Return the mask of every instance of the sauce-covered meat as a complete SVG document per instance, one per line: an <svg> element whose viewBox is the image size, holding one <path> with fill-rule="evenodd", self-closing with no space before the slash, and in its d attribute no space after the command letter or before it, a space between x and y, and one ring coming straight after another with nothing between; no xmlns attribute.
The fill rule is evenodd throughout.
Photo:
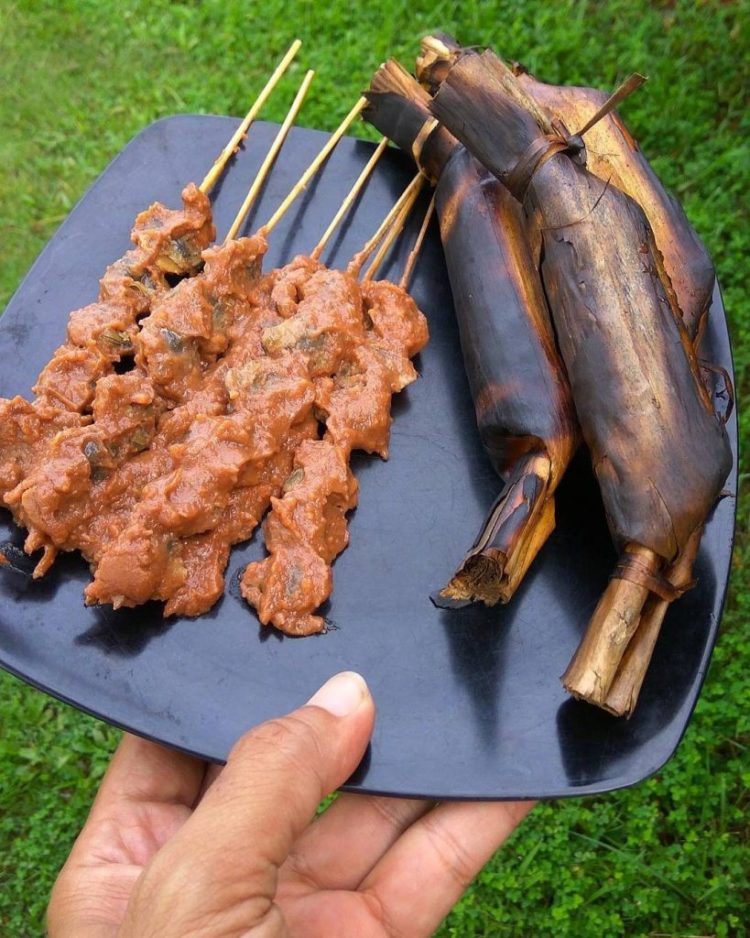
<svg viewBox="0 0 750 938"><path fill-rule="evenodd" d="M200 251L208 247L215 235L208 198L192 184L183 191L183 209L172 211L157 202L137 218L131 237L137 246L109 267L102 278L97 301L73 312L69 318L66 343L58 348L42 371L33 389L36 399L29 403L20 398L0 401L0 501L39 465L57 433L90 422L91 410L101 382L115 373L115 367L121 359L133 357L139 318L147 312L155 298L170 289L164 272L185 276L193 274L201 263ZM59 450L50 458L59 459Z"/></svg>
<svg viewBox="0 0 750 938"><path fill-rule="evenodd" d="M241 592L258 610L260 620L297 636L323 630L324 622L315 612L332 589L331 564L348 542L346 514L357 502L357 485L348 464L353 449L388 456L391 396L417 377L410 359L427 341L427 323L407 294L388 283L358 283L350 273L329 270L310 258L299 257L278 271L260 275L266 242L260 235L194 253L202 238L195 227L180 228L170 210L154 207L140 217L133 235L138 247L106 272L98 302L71 316L67 343L44 372L43 397L30 405L20 399L5 403L11 439L0 462L5 501L29 531L28 548L45 548L39 572L47 568L58 550L80 550L92 566L93 580L85 592L87 602L129 607L154 599L165 601L165 614L199 615L220 598L231 545L249 538L270 506L264 528L269 557L246 568ZM205 264L201 273L167 290L162 277L181 263ZM134 354L134 370L114 375L111 364L124 354ZM139 251L150 255L150 275L138 274Z"/></svg>
<svg viewBox="0 0 750 938"><path fill-rule="evenodd" d="M196 272L202 262L201 252L209 247L215 235L208 198L191 183L182 193L183 208L173 211L157 202L137 217L131 236L137 246L108 268L101 281L98 301L71 313L69 318L66 343L57 350L43 371L34 390L37 396L50 395L60 406L84 412L92 402L94 383L104 374L112 371L115 362L134 353L133 341L137 333L137 320L147 312L157 297L170 292L165 273L186 277Z"/></svg>
<svg viewBox="0 0 750 938"><path fill-rule="evenodd" d="M110 363L95 345L82 348L67 345L59 348L51 360L41 372L33 390L37 398L45 399L47 406L79 413L83 413L90 409L97 381L110 371Z"/></svg>
<svg viewBox="0 0 750 938"><path fill-rule="evenodd" d="M234 241L204 252L205 267L201 275L184 281L153 303L151 314L143 320L136 341L136 364L146 373L169 402L180 403L199 390L207 369L228 346L229 332L236 314L257 282L267 244L261 236Z"/></svg>
<svg viewBox="0 0 750 938"><path fill-rule="evenodd" d="M248 566L240 582L243 595L257 610L261 621L292 635L307 635L324 630L324 620L313 613L332 593L332 562L348 542L346 512L356 504L357 486L348 466L352 449L388 456L391 396L417 377L410 359L428 340L427 322L407 293L390 283L368 282L360 286L348 273L315 271L303 282L295 266L296 312L288 292L284 293L285 322L264 333L264 347L272 355L283 349L303 360L316 387L316 412L325 425L324 439L303 443L295 455L295 467L284 485L283 496L272 499L272 509L263 526L269 558Z"/></svg>
<svg viewBox="0 0 750 938"><path fill-rule="evenodd" d="M219 522L213 530L183 540L181 544L181 559L184 569L184 582L170 597L165 607L165 615L179 614L194 616L207 611L224 593L224 572L227 565L231 546L250 538L269 506L272 496L280 494L285 481L292 472L295 452L303 440L317 439L318 423L311 414L292 427L284 442L282 449L267 460L247 467L244 477L232 492Z"/></svg>
<svg viewBox="0 0 750 938"><path fill-rule="evenodd" d="M223 528L225 538L230 534L230 502L235 493L243 490L250 502L257 493L247 484L251 479L255 490L265 482L265 472L283 447L291 429L306 417L312 407L313 391L310 383L291 368L284 373L275 373L265 387L261 382L250 394L247 406L235 399L230 414L195 418L184 441L170 448L171 470L145 486L125 528L102 556L93 582L86 592L87 601L132 605L145 601L142 596L171 600L172 592L149 593L149 585L159 573L156 566L133 568L137 559L160 544ZM171 580L171 591L183 590L187 576L186 570ZM233 533L229 544L243 538ZM264 503L273 491L273 487L263 495Z"/></svg>
<svg viewBox="0 0 750 938"><path fill-rule="evenodd" d="M9 399L0 399L0 498L15 487L41 459L51 439L61 430L80 426L86 421L77 413L65 411L61 413L47 402L32 403L19 396Z"/></svg>
<svg viewBox="0 0 750 938"><path fill-rule="evenodd" d="M136 217L131 237L139 250L143 261L144 270L153 270L182 276L200 265L202 252L215 240L216 233L211 218L210 203L207 196L193 183L189 183L182 192L183 208L175 211L157 202Z"/></svg>
<svg viewBox="0 0 750 938"><path fill-rule="evenodd" d="M97 386L93 406L95 420L60 430L56 420L52 421L53 432L47 441L44 450L26 470L21 481L5 494L5 503L14 513L16 520L29 530L29 548L45 547L45 556L35 575L44 573L58 550L78 546L75 536L82 524L98 507L91 495L95 483L105 477L130 456L143 450L148 446L155 433L157 411L153 389L139 375L129 373L125 375L112 375L102 379Z"/></svg>
<svg viewBox="0 0 750 938"><path fill-rule="evenodd" d="M299 446L294 459L294 469L284 484L283 497L272 499L272 510L264 524L264 535L269 557L246 568L241 581L242 594L257 610L261 623L272 624L288 634L305 635L324 630L324 620L312 614L330 595L332 587L331 563L349 542L345 513L356 505L358 486L349 468L346 451L325 440L309 440Z"/></svg>
<svg viewBox="0 0 750 938"><path fill-rule="evenodd" d="M101 563L128 526L131 539L135 530L144 530L138 517L131 517L142 500L149 505L147 489L163 477L166 492L170 474L175 472L185 453L192 454L214 436L200 430L225 413L229 397L224 386L224 372L208 373L199 391L183 406L166 413L167 402L156 391L150 376L138 368L123 375L112 375L98 381L92 408L94 418L76 433L50 439L45 458L28 471L21 485L6 494L5 501L30 532L30 545L66 550L80 549L93 566ZM256 258L258 243L244 238L245 245L210 251L213 265L223 267L224 275L216 294L226 304L233 302L248 304L249 287L259 266ZM193 474L211 466L210 453L192 457ZM131 457L148 450L131 464ZM190 486L181 486L176 497Z"/></svg>

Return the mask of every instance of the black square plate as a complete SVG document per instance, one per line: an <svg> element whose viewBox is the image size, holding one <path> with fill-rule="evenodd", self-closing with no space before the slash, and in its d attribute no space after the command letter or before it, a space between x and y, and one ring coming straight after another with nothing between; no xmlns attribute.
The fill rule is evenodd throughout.
<svg viewBox="0 0 750 938"><path fill-rule="evenodd" d="M135 610L84 607L81 592L90 575L79 555L61 558L43 581L30 580L31 563L19 551L23 535L0 509L0 544L13 562L0 570L0 664L44 690L121 727L214 760L222 760L244 729L299 705L324 679L340 669L357 669L368 679L380 709L372 747L348 788L391 795L492 799L580 795L632 785L662 767L677 746L696 702L715 640L729 573L734 523L734 498L720 502L706 531L697 565L698 586L670 609L635 716L625 722L566 697L559 680L615 563L596 486L583 457L570 469L558 497L558 525L512 604L504 608L445 611L434 608L428 594L445 581L473 537L499 485L481 448L461 359L451 297L437 232L432 228L411 289L429 319L432 339L418 362L421 378L396 399L390 461L357 455L353 464L361 485L360 504L350 519L351 542L334 567L335 590L325 614L336 627L321 636L291 640L262 627L237 592L237 571L264 554L261 537L233 551L226 594L210 613L196 620L163 620L157 603ZM28 394L37 374L65 333L68 311L92 301L105 266L125 251L134 215L156 199L176 206L184 183L201 178L237 122L217 116L177 116L154 123L129 144L90 189L41 254L0 320L0 395ZM373 148L366 142L344 139L309 190L272 235L266 270L311 249ZM413 173L404 155L388 151L333 250L332 262L343 264L370 234ZM247 144L215 193L215 217L222 237L276 131L274 124L254 125ZM326 139L322 132L293 128L252 221L264 222ZM716 291L704 354L731 370L730 347L721 299ZM409 246L408 236L392 268L399 272ZM728 426L736 458L737 429L734 419Z"/></svg>

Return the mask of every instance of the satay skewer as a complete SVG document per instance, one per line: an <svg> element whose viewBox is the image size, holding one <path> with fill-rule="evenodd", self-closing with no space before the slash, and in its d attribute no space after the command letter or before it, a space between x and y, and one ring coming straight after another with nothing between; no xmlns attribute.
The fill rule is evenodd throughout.
<svg viewBox="0 0 750 938"><path fill-rule="evenodd" d="M205 295L207 282L216 281L218 276L212 269L216 259L227 253L236 252L237 257L252 257L250 279L254 281L261 276L262 260L267 248L267 241L262 229L250 238L236 238L257 195L265 181L300 109L314 76L314 71L308 71L274 139L222 244L204 252L205 270L188 284L183 283L164 297L149 317L143 320L137 340L138 353L135 361L155 384L161 393L171 404L181 403L196 383L201 383L203 366L225 352L228 341L226 316L206 313L215 301ZM191 291L193 302L203 309L200 325L190 324L191 316L184 316L185 290ZM217 283L214 291L221 292ZM247 280L247 273L239 279Z"/></svg>
<svg viewBox="0 0 750 938"><path fill-rule="evenodd" d="M398 285L402 290L407 290L420 253L435 210L435 195L433 194L424 216L422 225L416 239L413 247L407 259L406 264Z"/></svg>
<svg viewBox="0 0 750 938"><path fill-rule="evenodd" d="M303 472L315 474L315 465L308 462L311 452L307 443L317 437L313 415L309 414L292 426L281 444L281 450L273 456L261 474L267 483L259 485L239 483L229 497L229 503L215 527L183 542L180 553L189 586L181 587L171 595L165 607L165 615L197 615L208 610L223 592L225 571L231 545L249 538L274 498L282 498L287 489L285 479L291 486ZM334 282L351 284L352 277L345 273L329 271L314 257L298 257L287 266L292 278L302 276L313 285L314 293L330 275ZM378 307L380 296L401 302L420 320L416 308L394 284L380 283L363 284L362 291ZM383 335L383 321L373 324L376 332L370 333L375 360L395 362L398 357L396 348L389 351L388 328ZM343 201L349 208L377 162L372 157ZM402 361L392 390L399 390L417 376L407 361ZM323 564L318 588L324 593L330 586L330 575ZM302 616L296 623L306 631L317 619ZM348 463L349 449L339 455L339 468ZM293 369L284 376L294 387L295 379ZM284 277L284 268L270 275ZM345 213L338 209L335 216L340 220ZM228 354L237 362L236 349ZM253 366L263 369L262 359ZM316 442L313 449L328 445ZM339 544L332 556L344 546ZM284 627L288 630L293 628L288 622ZM273 367L273 355L268 363ZM264 617L266 625L272 620ZM278 394L278 385L272 393Z"/></svg>
<svg viewBox="0 0 750 938"><path fill-rule="evenodd" d="M151 503L137 496L128 512L129 520L107 549L98 559L94 581L86 591L87 602L111 602L116 605L128 605L140 602L155 589L160 592L155 598L166 599L168 615L177 610L196 615L198 610L190 606L182 606L179 592L170 598L168 586L161 583L163 559L158 550L163 537L151 537L147 543L139 541L139 518L148 516ZM234 239L230 236L244 221L244 205L222 246L211 250L206 257L206 273L197 278L192 288L198 290L206 276L215 278L214 266L223 254L226 263L245 271L244 278L260 277L260 260L265 252L266 242L263 228L251 238ZM211 500L213 519L204 518L195 529L183 526L167 532L170 537L190 537L194 534L207 535L215 526L233 523L222 519L222 508L231 495L232 483L226 488L227 478L219 465L216 481L217 488ZM221 359L220 372L215 373L212 365L202 374L196 373L195 393L205 392L208 383L215 381L223 383L223 369L228 365L234 353L230 352ZM276 139L272 152L277 151L301 103L302 93L310 85L307 77ZM142 556L149 555L152 561L143 568L140 575L133 565L121 562L123 557L130 556L136 547ZM177 472L184 476L185 468L181 467L151 480L149 491L158 491L160 486ZM162 335L164 323L144 324L144 330ZM182 400L176 395L177 409L172 416L172 424L179 428L181 424L178 413ZM241 530L231 540L244 539L251 533L240 526ZM270 169L273 159L267 157L260 175L265 175ZM234 298L241 301L249 295L247 290L239 290ZM221 417L213 417L217 422L217 431L226 429ZM160 445L169 447L174 440L165 436ZM248 274L248 261L252 255L254 273ZM233 315L241 314L238 307ZM310 173L304 175L309 179Z"/></svg>
<svg viewBox="0 0 750 938"><path fill-rule="evenodd" d="M315 74L314 70L309 70L306 75L284 120L226 236L225 241L233 240L242 226L270 171L302 106Z"/></svg>
<svg viewBox="0 0 750 938"><path fill-rule="evenodd" d="M95 568L95 580L86 591L87 602L112 602L115 606L136 604L148 596L168 600L174 585L175 568L171 565L169 549L164 553L165 545L199 532L206 534L221 522L222 507L230 496L233 483L217 468L216 489L209 504L202 500L198 519L180 516L179 524L173 529L169 524L162 530L153 514L155 498L172 476L169 471L164 476L165 460L154 452L152 467L134 492L129 507L119 504L114 518L108 520L96 515L61 539L55 538L53 551L59 548L65 550L82 549ZM162 302L152 323L143 323L141 339L158 338L165 330L169 332L172 358L176 360L176 372L180 369L181 349L188 353L192 351L208 364L208 370L198 369L185 386L211 397L211 392L206 384L215 378L221 384L221 375L210 365L216 354L226 349L221 340L225 327L202 336L181 335L178 326L180 319L180 305L187 303L192 310L194 300L200 303L209 279L214 295L214 303L219 300L219 322L223 314L236 315L235 301L247 295L245 284L260 274L260 259L265 249L265 238L260 234L255 237L225 242L223 246L213 248L205 254L206 270L173 290L167 303ZM158 437L158 450L166 452L171 444L182 438L185 419L189 420L189 433L184 442L186 458L181 467L174 470L185 485L185 493L190 491L190 471L205 472L203 446L210 444L226 455L214 437L227 444L230 419L212 411L195 423L188 405L181 413L181 394L168 394L177 406L171 413L168 423L155 427ZM235 267L243 282L237 284L233 275L223 287L216 278L224 265ZM89 532L100 529L103 523L107 533L106 542L97 548L91 546L97 541ZM99 433L93 425L90 431L102 445L96 450L106 450L106 429L102 426ZM111 466L104 473L128 479L127 467ZM44 528L51 531L57 522L65 523L63 518L52 514L44 523ZM90 501L84 486L75 486L74 500ZM181 607L178 602L167 606L170 612L179 610L193 614L201 610ZM145 564L129 562L133 556L149 559ZM416 377L413 372L403 382L399 379L399 387ZM116 479L102 478L99 483L107 485ZM151 532L144 543L141 536L145 530ZM243 539L244 530L229 540ZM240 442L242 428L236 427L239 437L235 442ZM149 521L145 528L139 527L139 521ZM45 478L41 475L37 481L44 486ZM150 452L156 440L146 444ZM193 360L191 354L187 354L187 361ZM177 563L178 556L176 552L173 558ZM225 297L229 304L224 308ZM93 485L96 481L87 476ZM129 377L136 378L136 371Z"/></svg>
<svg viewBox="0 0 750 938"><path fill-rule="evenodd" d="M215 161L198 188L205 194L209 193L221 175L228 162L238 149L246 133L281 78L285 73L302 45L300 40L296 39L278 65L259 94L254 104Z"/></svg>
<svg viewBox="0 0 750 938"><path fill-rule="evenodd" d="M419 180L419 184L415 186L388 230L378 248L363 278L364 282L374 279L381 264L395 241L401 234L416 203L426 179L423 175Z"/></svg>
<svg viewBox="0 0 750 938"><path fill-rule="evenodd" d="M352 187L343 200L339 208L315 247L310 256L315 260L319 259L329 239L359 194L389 143L388 137L383 137Z"/></svg>
<svg viewBox="0 0 750 938"><path fill-rule="evenodd" d="M0 498L30 530L25 547L29 553L43 547L44 555L34 574L41 577L53 561L59 545L65 539L45 534L40 525L47 526L45 519L32 520L23 503L24 495L18 484L29 480L50 458L51 448L61 431L77 432L89 422L85 412L91 408L99 379L115 380L115 361L134 352L136 321L151 310L154 300L171 291L164 271L193 276L203 251L215 237L207 193L226 167L239 141L299 48L299 41L295 43L209 171L200 187L190 183L183 192L184 209L178 213L156 203L137 216L132 236L137 246L108 267L100 282L98 301L70 314L67 339L43 369L33 390L36 398L30 403L19 395L9 400L0 399L2 457L0 461ZM179 260L179 270L174 269L173 260ZM70 385L75 393L63 393Z"/></svg>
<svg viewBox="0 0 750 938"><path fill-rule="evenodd" d="M132 237L138 246L110 265L101 280L98 301L72 313L69 320L67 340L57 351L42 371L34 388L37 400L44 398L55 411L85 412L90 405L96 380L113 370L115 361L133 353L132 342L136 319L149 311L156 298L165 294L169 288L165 275L193 276L201 259L201 253L216 237L206 192L212 187L205 182L213 172L213 182L226 167L237 133L235 133L215 161L201 188L190 183L183 193L184 210L173 213L156 203L137 217ZM273 83L269 82L240 125L246 127L272 90ZM74 385L70 380L72 370L80 377Z"/></svg>
<svg viewBox="0 0 750 938"><path fill-rule="evenodd" d="M255 474L266 481L256 488L242 481L242 472L232 483L232 475L219 465L210 498L200 497L200 526L187 514L175 528L164 529L155 537L152 526L139 524L156 508L152 494L171 490L172 480L180 477L180 492L190 492L194 475L206 483L202 440L185 442L188 461L152 482L147 499L135 498L126 526L97 564L94 581L86 591L87 601L132 605L149 597L166 600L165 614L197 615L209 608L221 593L230 544L248 539L273 496L281 497L284 480L292 470L292 458L298 446L316 435L302 423L312 418L303 409L312 406L312 384L298 402L302 409L287 416L293 422L282 435L281 450L256 467ZM205 394L205 382L229 380L236 393L232 415L212 417L217 431L226 434L227 420L247 429L266 419L279 392L279 382L287 382L291 393L313 378L305 377L306 367L300 372L306 352L294 352L297 343L288 344L282 340L278 349L256 359L249 341L247 361L237 347L229 349L212 379L213 369L203 377ZM380 323L377 311L380 303L399 303L398 288L391 284L369 283L358 290L349 273L329 271L318 262L299 257L289 266L301 272L312 288L312 296L329 282L347 303L361 304L364 292L375 305L373 333L369 333L370 361L381 381L383 363L388 371L391 391L399 390L417 376L407 360L401 362L388 337L390 314ZM249 399L241 389L245 368L270 369L278 376L265 389L261 381ZM415 319L416 345L409 349L411 355L426 341L426 323L420 333L422 319L411 302L404 299L408 316ZM168 574L170 561L183 566L188 583L198 584L197 590L173 581ZM215 250L244 252L261 234ZM262 327L258 336L263 346L275 350L275 342L268 342L274 327ZM167 556L162 549L165 539L179 542ZM239 332L249 336L255 328L251 309L247 328ZM220 447L224 459L234 459L237 453ZM134 556L150 558L148 564L130 562ZM386 439L379 442L376 450L385 456ZM300 355L294 368L284 356ZM347 466L350 447L338 457ZM262 402L264 393L270 395L267 406ZM144 541L143 530L152 532ZM291 322L289 317L278 324Z"/></svg>
<svg viewBox="0 0 750 938"><path fill-rule="evenodd" d="M354 255L348 267L349 272L356 277L367 260L391 226L399 216L405 204L409 202L415 192L419 192L424 182L424 176L419 171L404 190L399 198L386 215L377 229L365 244L361 250Z"/></svg>
<svg viewBox="0 0 750 938"><path fill-rule="evenodd" d="M333 562L350 540L346 515L357 504L358 487L349 462L355 449L388 458L392 397L418 377L411 360L424 346L428 338L427 321L403 287L389 281L367 279L358 284L351 263L342 271L328 269L308 258L296 258L289 273L306 277L296 312L286 313L277 338L290 338L269 346L296 357L308 371L316 386L314 415L326 425L322 437L302 440L293 452L293 469L277 496L270 500L271 510L263 523L267 555L262 561L249 564L240 578L240 593L256 610L262 625L272 625L289 635L308 635L326 630L326 621L318 612L333 590ZM399 233L424 181L420 179L409 185L356 260L374 249L383 234L387 246ZM348 344L321 374L320 353L332 354L343 328L347 328ZM334 316L328 333L323 323L325 316Z"/></svg>
<svg viewBox="0 0 750 938"><path fill-rule="evenodd" d="M91 562L98 562L87 549L88 530L96 520L88 517L73 529L66 515L76 516L76 511L85 511L97 470L104 480L119 472L119 467L130 455L150 448L158 428L156 419L159 410L181 404L185 393L202 382L204 367L210 365L228 346L227 328L232 314L232 301L242 296L252 280L260 275L260 258L265 251L265 240L257 239L225 240L224 245L203 250L204 270L161 292L147 317L141 320L135 338L136 368L125 375L113 375L92 390L94 423L73 427L69 433L40 438L38 448L29 451L24 477L11 479L2 494L17 520L30 530L25 546L29 553L43 547L45 553L33 575L44 575L58 550L81 549ZM127 418L133 423L138 409L140 422L133 429L133 445L117 444L118 458L113 457L98 465L114 430L97 420L97 398L101 395L130 393L134 380L139 404ZM64 472L72 473L78 482L54 502L39 497ZM308 73L271 151L275 155L313 77ZM222 265L238 270L233 283L221 284ZM272 160L266 159L260 174L262 182L271 167ZM198 196L207 205L205 193Z"/></svg>
<svg viewBox="0 0 750 938"><path fill-rule="evenodd" d="M320 168L352 123L360 114L368 102L365 97L361 97L346 116L338 127L331 135L328 140L311 163L261 230L264 235L268 235L278 223L299 195L303 192L314 175Z"/></svg>

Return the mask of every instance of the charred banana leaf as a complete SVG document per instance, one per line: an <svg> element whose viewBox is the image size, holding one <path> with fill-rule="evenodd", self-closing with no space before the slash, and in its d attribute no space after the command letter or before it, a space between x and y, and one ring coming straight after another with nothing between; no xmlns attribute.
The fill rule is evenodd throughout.
<svg viewBox="0 0 750 938"><path fill-rule="evenodd" d="M449 584L433 598L440 605L460 605L477 599L491 605L509 600L554 526L554 492L578 443L578 433L568 384L556 349L541 283L526 238L522 208L509 194L428 111L429 97L400 65L389 61L374 75L368 95L369 105L363 116L406 151L412 153L425 174L436 184L436 205L460 333L462 349L481 438L495 468L505 483L473 546Z"/></svg>
<svg viewBox="0 0 750 938"><path fill-rule="evenodd" d="M449 71L431 105L432 112L522 202L530 227L538 232L542 246L542 277L582 431L590 450L612 537L622 555L563 681L570 693L603 706L649 596L669 602L680 594L662 570L686 554L718 496L732 464L728 438L704 384L693 347L645 214L631 197L587 171L564 137L544 133L515 75L492 52L462 55Z"/></svg>
<svg viewBox="0 0 750 938"><path fill-rule="evenodd" d="M715 271L708 252L688 220L681 206L665 189L617 112L612 111L596 122L585 134L587 169L601 179L615 186L633 198L645 212L683 315L687 330L696 345L700 340L714 289ZM546 134L559 128L563 136L577 134L607 101L608 94L594 88L551 85L541 82L515 64L513 71L520 89L525 92L538 108L535 115ZM424 84L435 91L455 61L464 53L454 38L443 34L425 37L422 43L422 52L417 61L417 75Z"/></svg>

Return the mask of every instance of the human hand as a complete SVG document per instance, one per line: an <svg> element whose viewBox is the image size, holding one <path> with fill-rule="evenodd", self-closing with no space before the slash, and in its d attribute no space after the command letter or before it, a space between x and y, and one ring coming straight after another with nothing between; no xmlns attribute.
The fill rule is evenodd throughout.
<svg viewBox="0 0 750 938"><path fill-rule="evenodd" d="M125 734L103 781L89 817L55 885L48 910L49 938L147 938L309 936L375 938L431 935L479 870L532 807L528 802L430 804L422 801L344 794L316 821L313 816L320 801L349 777L363 756L374 724L375 706L362 678L348 671L329 680L301 710L253 729L239 741L222 769Z"/></svg>

